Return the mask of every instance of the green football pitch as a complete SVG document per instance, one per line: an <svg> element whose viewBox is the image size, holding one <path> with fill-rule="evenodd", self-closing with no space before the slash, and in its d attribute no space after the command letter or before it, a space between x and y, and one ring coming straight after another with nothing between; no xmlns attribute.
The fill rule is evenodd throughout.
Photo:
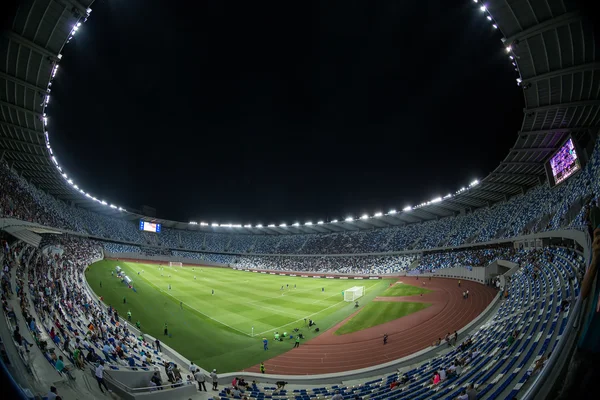
<svg viewBox="0 0 600 400"><path fill-rule="evenodd" d="M126 318L127 310L132 312L132 324L139 320L144 332L156 337L192 361L208 370L215 368L222 373L243 369L290 350L293 345L292 341L276 342L272 341L275 331L292 333L297 327L307 340L319 334L305 326L304 319L313 319L322 332L344 319L355 311L354 303L343 301L342 291L356 285L365 287L366 293L359 301L362 306L385 291L393 280L360 280L318 279L254 273L223 268L199 267L174 267L109 260L104 260L91 265L86 272L88 282L97 295L104 297L104 302L117 309L121 318ZM111 274L118 264L133 281L136 293ZM262 337L269 339L269 351L263 351ZM163 335L164 323L168 324L169 337ZM127 303L122 303L125 296Z"/></svg>

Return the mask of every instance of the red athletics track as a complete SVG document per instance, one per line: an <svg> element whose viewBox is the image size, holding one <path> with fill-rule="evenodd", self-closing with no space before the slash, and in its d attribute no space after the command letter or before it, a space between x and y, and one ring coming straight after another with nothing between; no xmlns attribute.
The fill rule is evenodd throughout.
<svg viewBox="0 0 600 400"><path fill-rule="evenodd" d="M351 370L373 366L407 356L430 346L439 338L443 339L447 332L451 333L462 328L484 311L497 293L495 289L473 282L463 280L460 289L456 279L434 278L430 281L422 278L418 280L414 277L400 277L398 281L421 287L424 281L426 288L434 291L421 296L413 296L396 298L392 301L421 301L433 304L428 308L402 318L357 332L338 336L333 333L348 320L351 316L315 338L285 353L265 361L266 372L270 374L299 375L331 373ZM462 292L469 289L469 299L463 301ZM259 366L255 365L244 371L259 372ZM383 333L388 333L388 343L383 345ZM385 301L389 299L379 297L374 301ZM289 345L291 349L293 344L290 340Z"/></svg>

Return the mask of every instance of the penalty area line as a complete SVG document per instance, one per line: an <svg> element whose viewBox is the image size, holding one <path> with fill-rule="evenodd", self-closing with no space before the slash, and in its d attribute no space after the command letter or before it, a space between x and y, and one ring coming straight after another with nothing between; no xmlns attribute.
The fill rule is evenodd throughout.
<svg viewBox="0 0 600 400"><path fill-rule="evenodd" d="M278 330L284 327L304 320L319 314L322 312L327 310L340 304L346 302L343 300L339 302L321 310L312 314L308 315L307 316L296 320L284 325L263 332L257 333L253 336L259 336L273 331Z"/></svg>
<svg viewBox="0 0 600 400"><path fill-rule="evenodd" d="M202 312L201 312L185 303L169 293L159 288L148 280L146 280L150 285L155 287L156 289L178 301L190 309L226 327L236 331L250 337L254 337L252 335L231 326L212 317Z"/></svg>

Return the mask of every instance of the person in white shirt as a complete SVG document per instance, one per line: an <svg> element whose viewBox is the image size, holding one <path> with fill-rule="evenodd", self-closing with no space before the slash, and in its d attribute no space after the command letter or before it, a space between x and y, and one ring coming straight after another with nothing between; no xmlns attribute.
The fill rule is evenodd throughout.
<svg viewBox="0 0 600 400"><path fill-rule="evenodd" d="M468 400L469 398L465 390L463 390L460 395L455 398L458 400Z"/></svg>
<svg viewBox="0 0 600 400"><path fill-rule="evenodd" d="M98 366L95 371L95 376L98 382L99 387L102 393L104 393L104 389L103 391L102 386L103 384L107 391L111 392L113 391L109 389L104 381L103 377L103 373L104 369L103 362L100 362Z"/></svg>
<svg viewBox="0 0 600 400"><path fill-rule="evenodd" d="M445 381L447 376L446 375L446 370L442 368L438 371L438 372L440 376L440 380L443 381Z"/></svg>
<svg viewBox="0 0 600 400"><path fill-rule="evenodd" d="M198 368L192 361L189 367L189 370L192 374L196 374L195 373L198 369Z"/></svg>

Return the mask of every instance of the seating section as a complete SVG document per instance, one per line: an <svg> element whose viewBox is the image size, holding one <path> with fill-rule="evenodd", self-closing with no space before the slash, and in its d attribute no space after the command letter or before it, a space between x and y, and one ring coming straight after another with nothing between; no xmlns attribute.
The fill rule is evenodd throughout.
<svg viewBox="0 0 600 400"><path fill-rule="evenodd" d="M247 235L171 229L165 228L159 235L139 231L136 223L95 213L65 203L50 196L34 187L7 167L6 163L0 163L0 186L7 189L0 192L0 217L10 217L66 229L100 238L152 247L220 253L269 255L288 254L358 254L387 252L455 246L471 243L481 243L500 238L507 238L525 234L563 228L582 228L584 224L584 206L592 202L597 202L600 191L600 141L598 141L590 161L583 171L558 187L550 188L546 183L505 201L464 215L416 224L380 229L319 234L275 235Z"/></svg>

